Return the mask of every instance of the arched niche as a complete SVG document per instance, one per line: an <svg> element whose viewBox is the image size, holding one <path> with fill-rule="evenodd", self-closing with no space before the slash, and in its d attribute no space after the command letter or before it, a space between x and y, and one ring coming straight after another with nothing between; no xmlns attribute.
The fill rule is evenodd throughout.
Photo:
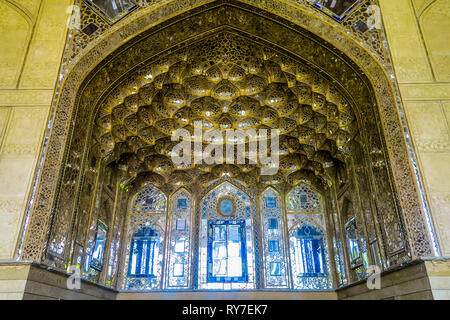
<svg viewBox="0 0 450 320"><path fill-rule="evenodd" d="M194 198L188 190L184 187L180 188L170 196L169 216L167 226L168 239L166 253L165 274L166 274L164 287L168 289L186 289L191 287L192 283L192 266L193 260L192 255L195 236L193 233L195 226L195 203Z"/></svg>
<svg viewBox="0 0 450 320"><path fill-rule="evenodd" d="M164 272L164 260L166 244L166 227L168 216L167 212L168 208L168 203L167 198L162 191L153 186L149 186L144 188L131 198L129 210L126 222L126 231L122 239L123 243L123 268L118 272L122 272L121 279L123 279L120 285L122 290L158 290L162 289L162 276Z"/></svg>
<svg viewBox="0 0 450 320"><path fill-rule="evenodd" d="M95 115L103 98L130 72L134 71L144 63L220 31L225 31L274 48L301 61L338 84L352 103L360 128L367 128L366 133L361 136L361 146L356 161L360 179L364 180L366 174L370 179L366 189L377 196L378 207L372 201L364 201L366 211L378 216L389 245L388 255L394 264L407 260L411 252L414 257L432 255L432 247L415 181L401 124L398 115L395 95L390 80L382 67L371 54L345 34L299 8L294 8L283 2L266 0L262 13L254 7L239 1L215 2L207 7L200 6L188 11L192 4L181 1L174 1L169 5L160 7L153 12L138 17L101 40L97 46L81 57L66 76L59 95L44 163L41 169L40 181L30 213L28 230L21 249L21 258L40 261L44 246L48 239L47 230L52 220L54 224L49 238L56 239L70 238L70 226L64 221L70 221L77 211L77 198L72 194L78 194L83 175L82 170L90 157L87 153ZM70 178L77 183L71 184L63 182ZM160 40L171 38L170 43ZM372 169L364 173L364 167ZM127 42L119 48L118 43Z"/></svg>
<svg viewBox="0 0 450 320"><path fill-rule="evenodd" d="M259 287L259 271L257 267L259 256L258 234L256 216L255 203L247 193L230 182L226 181L212 188L201 200L198 207L198 244L196 270L196 274L198 281L196 285L198 289L239 290L255 289ZM239 254L232 256L228 255L230 240L235 250L239 250ZM235 269L231 270L231 266L239 266L239 270ZM222 205L229 202L229 205Z"/></svg>
<svg viewBox="0 0 450 320"><path fill-rule="evenodd" d="M422 30L425 43L428 53L430 57L436 79L438 81L446 82L450 80L450 77L448 73L448 67L450 63L449 59L450 45L446 39L444 30L449 30L450 26L450 16L449 12L450 6L448 1L442 0L438 0L428 5L420 17L420 25Z"/></svg>
<svg viewBox="0 0 450 320"><path fill-rule="evenodd" d="M297 220L289 229L289 239L290 261L291 264L293 288L299 290L323 288L321 289L330 289L332 286L332 274L330 266L330 257L327 242L327 232L323 223L320 223L317 219L313 219L307 216L303 216Z"/></svg>
<svg viewBox="0 0 450 320"><path fill-rule="evenodd" d="M285 244L287 239L287 223L282 193L271 186L263 190L259 197L259 205L262 246L261 251L263 270L263 284L264 288L290 288L290 269L288 255L288 249Z"/></svg>
<svg viewBox="0 0 450 320"><path fill-rule="evenodd" d="M0 9L5 16L0 23L0 27L3 31L0 35L0 40L2 44L0 51L0 55L2 56L2 65L3 75L0 81L0 88L15 88L21 71L21 67L24 62L28 41L30 40L33 23L28 15L18 6L7 1L0 3Z"/></svg>

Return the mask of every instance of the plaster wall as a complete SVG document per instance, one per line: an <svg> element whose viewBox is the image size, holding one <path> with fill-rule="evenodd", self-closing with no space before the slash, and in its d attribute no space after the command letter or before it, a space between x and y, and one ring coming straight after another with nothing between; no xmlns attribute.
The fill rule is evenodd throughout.
<svg viewBox="0 0 450 320"><path fill-rule="evenodd" d="M21 233L24 215L32 186L35 169L40 157L40 149L45 132L61 59L65 42L68 16L67 8L74 0L0 0L0 166L0 259L14 259L16 248Z"/></svg>
<svg viewBox="0 0 450 320"><path fill-rule="evenodd" d="M450 30L450 2L446 0L379 0L381 11L403 104L407 123L412 140L425 193L442 256L450 256L450 97L450 42L447 35Z"/></svg>

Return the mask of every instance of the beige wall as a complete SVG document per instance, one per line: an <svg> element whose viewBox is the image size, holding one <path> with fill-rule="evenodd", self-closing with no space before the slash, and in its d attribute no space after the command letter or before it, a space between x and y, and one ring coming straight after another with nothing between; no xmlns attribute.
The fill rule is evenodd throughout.
<svg viewBox="0 0 450 320"><path fill-rule="evenodd" d="M39 152L44 134L66 37L67 8L74 0L0 0L0 12L2 16L0 22L0 103L0 259L14 259L16 246L20 233L35 169L39 156Z"/></svg>
<svg viewBox="0 0 450 320"><path fill-rule="evenodd" d="M381 11L383 18L397 78L399 84L409 130L412 138L422 179L434 226L439 239L441 255L450 255L450 75L450 43L448 36L450 29L450 0L380 0Z"/></svg>
<svg viewBox="0 0 450 320"><path fill-rule="evenodd" d="M0 300L57 300L61 299L66 300L116 300L117 292L111 289L96 285L83 280L80 283L80 289L69 290L67 286L68 275L62 272L56 270L52 270L42 265L19 262L0 263Z"/></svg>

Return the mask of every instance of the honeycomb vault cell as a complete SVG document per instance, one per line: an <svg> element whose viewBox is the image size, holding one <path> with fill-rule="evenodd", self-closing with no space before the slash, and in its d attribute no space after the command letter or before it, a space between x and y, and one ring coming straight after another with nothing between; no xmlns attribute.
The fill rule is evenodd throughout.
<svg viewBox="0 0 450 320"><path fill-rule="evenodd" d="M159 183L169 181L173 184L205 184L226 174L250 184L262 182L273 184L287 182L293 186L303 179L329 181L335 165L351 154L351 143L358 131L355 117L350 105L333 84L306 66L280 53L225 32L218 34L195 45L143 66L127 78L106 97L97 114L92 147L96 154L109 162L117 161L131 179L143 174L152 176ZM275 176L267 177L259 174L260 163L254 164L226 165L206 166L202 165L178 166L171 161L170 154L175 144L170 138L175 129L182 128L194 133L194 125L198 120L204 129L278 129L280 134L280 170ZM212 142L203 138L204 146Z"/></svg>

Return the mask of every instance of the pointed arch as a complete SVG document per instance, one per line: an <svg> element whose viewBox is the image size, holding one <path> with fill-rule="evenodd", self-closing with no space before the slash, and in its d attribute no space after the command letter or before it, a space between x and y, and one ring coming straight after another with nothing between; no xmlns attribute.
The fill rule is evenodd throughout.
<svg viewBox="0 0 450 320"><path fill-rule="evenodd" d="M152 185L148 185L150 186L146 186L137 192L131 199L131 212L136 214L153 213L167 213L168 203L166 194L158 188Z"/></svg>
<svg viewBox="0 0 450 320"><path fill-rule="evenodd" d="M169 210L167 226L167 236L168 238L165 259L165 269L164 287L168 289L186 289L190 288L192 281L192 257L194 220L195 204L192 194L185 188L181 187L174 192L170 197Z"/></svg>
<svg viewBox="0 0 450 320"><path fill-rule="evenodd" d="M286 195L286 208L287 212L298 213L322 213L324 210L324 200L322 194L315 188L310 184L302 183L292 188Z"/></svg>
<svg viewBox="0 0 450 320"><path fill-rule="evenodd" d="M166 194L158 188L152 185L147 185L135 193L129 201L130 206L128 211L127 228L124 239L125 246L125 258L122 277L123 281L122 286L123 290L157 290L162 288L162 282L163 264L165 252L165 245L168 203ZM152 258L146 262L145 266L148 267L150 262L152 267L143 274L131 273L133 260L137 257L149 257L150 254ZM143 228L150 228L156 232L150 237L141 240L137 243L134 239L135 234Z"/></svg>
<svg viewBox="0 0 450 320"><path fill-rule="evenodd" d="M210 189L199 202L198 265L197 276L199 289L255 289L257 285L257 273L256 262L258 258L257 224L256 219L255 205L246 192L229 181L225 181ZM220 202L224 199L231 202L233 207L232 214L226 215L218 213ZM232 247L234 251L228 250L228 246Z"/></svg>
<svg viewBox="0 0 450 320"><path fill-rule="evenodd" d="M66 221L72 221L78 205L77 201L63 201L67 199L79 199L81 187L74 191L65 180L83 181L83 170L71 172L71 167L83 168L89 157L84 151L92 135L92 121L102 99L121 82L123 77L156 57L164 55L176 45L185 46L221 28L244 35L249 39L267 43L299 60L304 61L337 81L355 101L362 101L356 105L358 118L368 123L367 127L377 128L370 137L374 143L365 143L365 154L379 154L386 166L373 172L372 181L380 181L381 185L372 191L380 202L386 204L380 213L382 227L386 229L386 247L394 266L404 256L407 261L412 257L425 256L430 253L432 248L407 148L397 108L395 93L387 73L379 62L356 41L330 24L284 2L272 0L264 1L218 1L207 7L191 8L192 3L180 0L173 0L168 6L163 5L133 19L107 34L75 61L63 80L54 109L51 132L44 150L45 156L39 171L36 192L29 212L26 236L20 249L22 259L40 261L46 244L50 240L47 232L51 227L60 236L70 239L70 233L73 226ZM158 42L158 39L166 38L164 32L174 37L171 43ZM188 28L183 23L189 19L198 26ZM411 244L406 244L405 234L409 235ZM62 250L69 251L71 246L69 242ZM261 28L262 23L271 28ZM122 63L128 60L132 65ZM389 194L383 190L393 190ZM259 9L266 11L262 15ZM367 136L361 136L367 142ZM403 212L404 227L401 218ZM340 77L348 73L348 77Z"/></svg>
<svg viewBox="0 0 450 320"><path fill-rule="evenodd" d="M308 289L330 289L332 285L329 252L327 242L326 230L315 221L307 217L303 217L289 230L289 245L293 287L295 289L303 290Z"/></svg>
<svg viewBox="0 0 450 320"><path fill-rule="evenodd" d="M289 288L289 264L285 245L287 237L286 230L287 230L283 199L282 198L282 193L270 186L262 191L260 197L260 216L262 249L263 271L263 280L265 288Z"/></svg>

